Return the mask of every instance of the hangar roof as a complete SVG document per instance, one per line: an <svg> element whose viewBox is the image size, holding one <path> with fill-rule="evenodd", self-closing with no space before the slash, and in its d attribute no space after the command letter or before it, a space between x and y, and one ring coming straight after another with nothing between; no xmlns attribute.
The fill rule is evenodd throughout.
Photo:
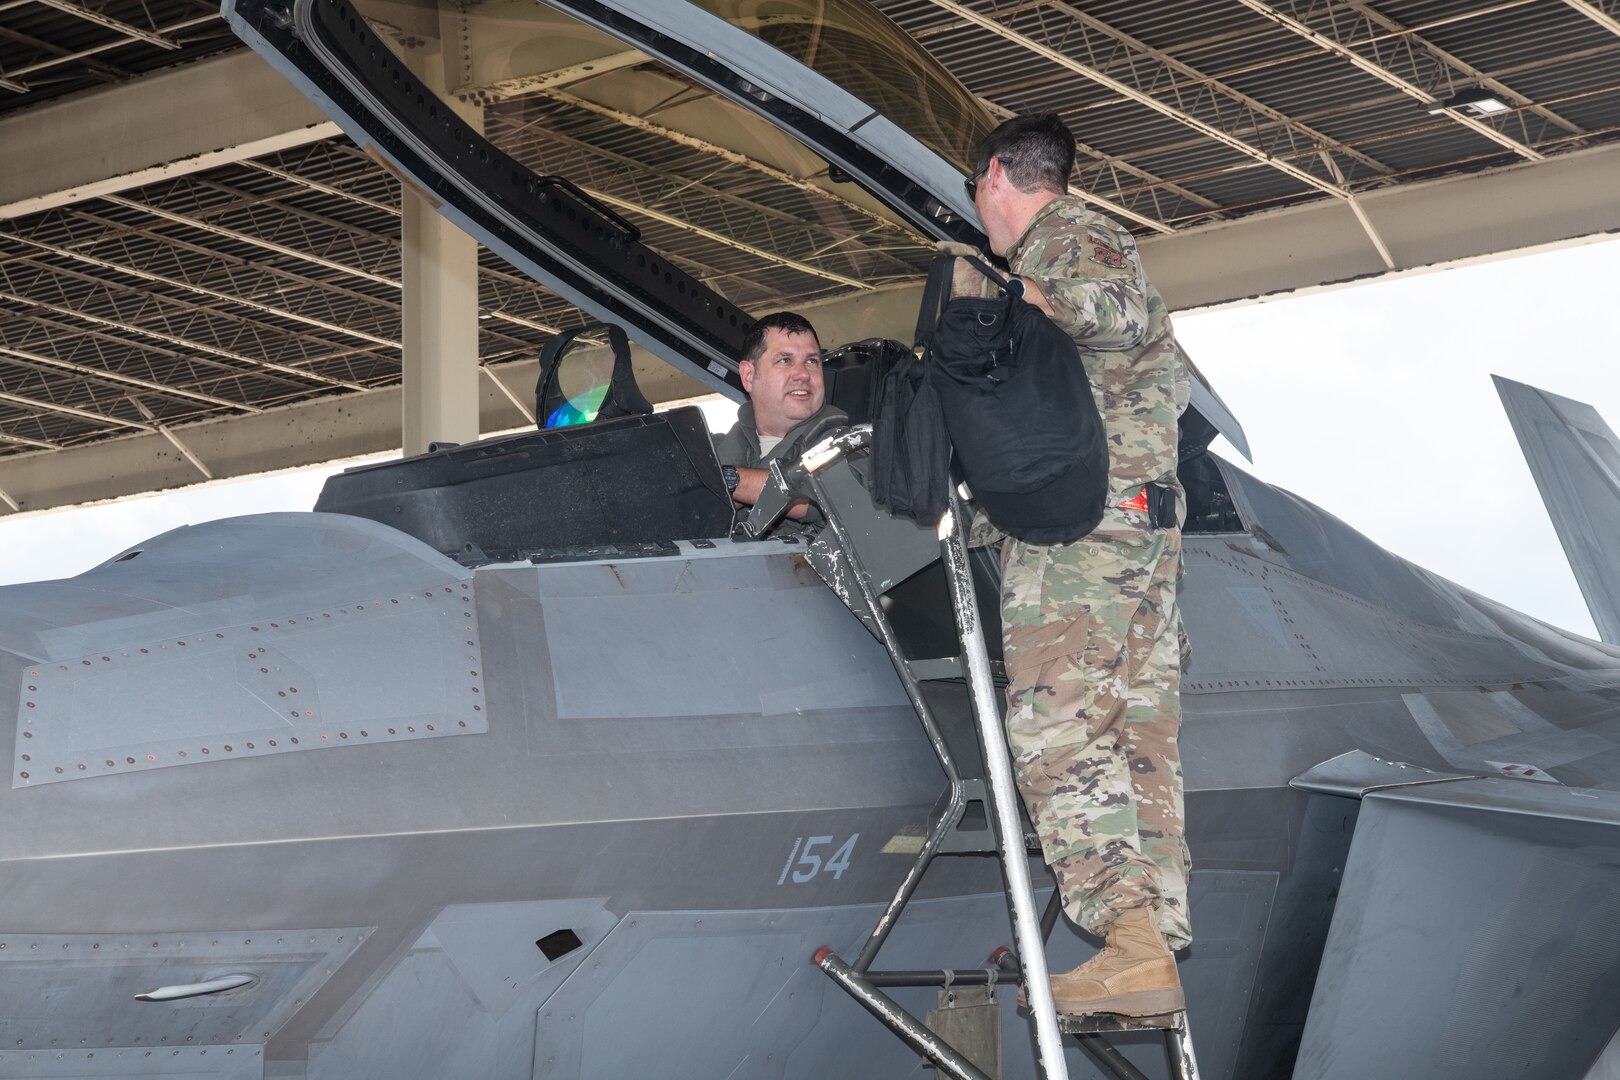
<svg viewBox="0 0 1620 1080"><path fill-rule="evenodd" d="M1167 287L1152 246L1318 206L1350 207L1372 270L1337 255L1306 284L1415 265L1439 256L1402 258L1403 231L1367 213L1387 193L1444 178L1521 166L1544 170L1620 139L1620 23L1611 0L1204 0L977 1L876 0L875 6L950 70L994 115L1058 110L1082 143L1074 185L1137 231L1172 306L1231 296ZM191 424L388 387L400 382L400 183L345 138L312 127L266 152L202 156L63 195L10 200L0 223L0 461ZM583 64L568 56L546 67L464 64L455 96L484 106L485 129L507 152L585 187L639 227L647 241L746 310L797 306L918 279L929 247L867 197L759 138L727 146L706 91L623 51ZM103 100L93 88L153 86L151 72L187 80L244 60L213 4L197 0L0 0L0 157L10 132ZM533 355L555 330L579 324L580 314L485 251L480 258L480 362L490 369ZM371 21L406 49L434 34L512 34L517 0L489 0L458 11L490 12L495 31L449 25L436 8L378 0ZM207 113L213 95L191 93L183 106ZM1522 244L1508 228L1489 251Z"/></svg>

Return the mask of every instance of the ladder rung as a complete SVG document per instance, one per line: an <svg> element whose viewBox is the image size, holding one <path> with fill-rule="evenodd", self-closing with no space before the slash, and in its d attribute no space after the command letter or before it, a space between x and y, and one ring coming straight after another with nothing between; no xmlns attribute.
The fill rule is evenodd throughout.
<svg viewBox="0 0 1620 1080"><path fill-rule="evenodd" d="M981 986L998 984L1016 986L1016 978L996 969L981 968L977 969L949 969L867 971L864 976L869 984L878 987L916 987Z"/></svg>
<svg viewBox="0 0 1620 1080"><path fill-rule="evenodd" d="M1066 1034L1113 1034L1131 1032L1143 1032L1162 1033L1166 1031L1180 1031L1185 1025L1185 1011L1153 1016L1137 1017L1112 1014L1078 1015L1058 1014L1059 1028Z"/></svg>

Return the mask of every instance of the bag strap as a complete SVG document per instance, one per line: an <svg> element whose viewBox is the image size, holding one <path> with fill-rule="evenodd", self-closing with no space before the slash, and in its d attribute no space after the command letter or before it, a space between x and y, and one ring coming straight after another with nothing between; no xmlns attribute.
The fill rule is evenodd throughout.
<svg viewBox="0 0 1620 1080"><path fill-rule="evenodd" d="M955 256L940 253L932 260L920 305L914 336L915 350L919 355L929 348L942 311L950 296Z"/></svg>

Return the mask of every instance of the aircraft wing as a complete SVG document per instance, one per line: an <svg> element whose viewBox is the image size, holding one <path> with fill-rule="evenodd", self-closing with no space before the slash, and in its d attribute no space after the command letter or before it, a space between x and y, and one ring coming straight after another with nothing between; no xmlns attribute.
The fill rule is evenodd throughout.
<svg viewBox="0 0 1620 1080"><path fill-rule="evenodd" d="M1592 406L1498 376L1492 376L1603 643L1620 644L1620 440Z"/></svg>
<svg viewBox="0 0 1620 1080"><path fill-rule="evenodd" d="M1293 1076L1298 1080L1339 1080L1420 1075L1436 1080L1470 1080L1485 1076L1587 1076L1617 1030L1613 1001L1620 999L1620 939L1612 931L1620 912L1620 870L1612 856L1620 837L1620 794L1492 777L1431 774L1355 752L1317 766L1293 782L1301 790L1360 798L1360 809Z"/></svg>

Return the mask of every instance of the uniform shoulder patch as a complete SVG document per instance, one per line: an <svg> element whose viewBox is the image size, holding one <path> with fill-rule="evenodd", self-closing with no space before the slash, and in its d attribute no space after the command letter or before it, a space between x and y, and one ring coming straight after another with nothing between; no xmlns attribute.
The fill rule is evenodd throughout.
<svg viewBox="0 0 1620 1080"><path fill-rule="evenodd" d="M1087 246L1089 250L1089 258L1095 263L1113 269L1123 269L1125 264L1124 256L1117 240L1109 230L1092 226L1087 229Z"/></svg>

